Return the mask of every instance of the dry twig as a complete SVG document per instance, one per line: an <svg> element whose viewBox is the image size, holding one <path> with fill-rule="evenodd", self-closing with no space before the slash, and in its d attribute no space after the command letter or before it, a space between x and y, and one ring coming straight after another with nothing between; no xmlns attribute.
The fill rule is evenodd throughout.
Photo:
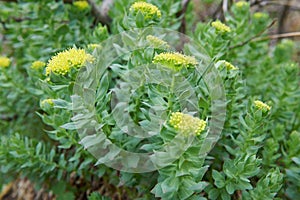
<svg viewBox="0 0 300 200"><path fill-rule="evenodd" d="M178 17L182 17L181 22L181 26L179 28L179 32L184 33L185 33L186 29L186 23L185 14L187 10L188 5L190 1L191 0L182 0L181 3L182 9L175 15Z"/></svg>
<svg viewBox="0 0 300 200"><path fill-rule="evenodd" d="M93 0L87 0L90 5L92 9L92 13L96 19L96 25L99 21L101 24L108 25L109 25L111 21L110 17L108 16L108 12L113 3L113 0L104 0L102 3L101 7L98 7L95 1Z"/></svg>
<svg viewBox="0 0 300 200"><path fill-rule="evenodd" d="M260 38L256 38L252 41L260 41L272 39L286 38L289 37L300 37L300 32L291 32L289 33L277 34L271 35L264 37Z"/></svg>
<svg viewBox="0 0 300 200"><path fill-rule="evenodd" d="M284 30L285 26L284 25L286 20L286 16L288 15L290 7L291 0L288 0L288 3L281 8L281 12L279 14L278 26L277 33L280 34L285 32Z"/></svg>
<svg viewBox="0 0 300 200"><path fill-rule="evenodd" d="M267 28L257 34L252 37L251 37L248 39L236 45L229 47L229 49L232 49L243 46L248 43L254 40L264 33L264 32L270 28L275 24L277 20L273 20L267 27Z"/></svg>

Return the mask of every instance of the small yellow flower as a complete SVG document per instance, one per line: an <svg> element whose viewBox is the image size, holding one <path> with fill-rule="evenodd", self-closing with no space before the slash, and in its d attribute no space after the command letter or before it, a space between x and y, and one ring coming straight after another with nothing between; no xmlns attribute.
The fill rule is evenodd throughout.
<svg viewBox="0 0 300 200"><path fill-rule="evenodd" d="M261 12L256 12L253 14L253 18L256 19L264 19L268 17L269 16L265 13Z"/></svg>
<svg viewBox="0 0 300 200"><path fill-rule="evenodd" d="M180 112L173 112L171 115L169 122L171 126L172 126L177 130L184 134L186 136L187 136L191 134L196 135L200 135L201 132L204 131L204 130L206 126L206 121L200 119L195 117L193 117L187 114L184 114Z"/></svg>
<svg viewBox="0 0 300 200"><path fill-rule="evenodd" d="M152 62L157 64L158 63L164 65L175 70L179 70L183 67L190 67L194 66L198 64L197 60L193 57L191 56L187 56L183 54L175 52L173 53L166 52L168 53L161 53L157 55L154 57Z"/></svg>
<svg viewBox="0 0 300 200"><path fill-rule="evenodd" d="M261 102L263 101L256 100L255 102L254 100L255 107L258 109L264 111L262 112L270 111L271 107L265 103Z"/></svg>
<svg viewBox="0 0 300 200"><path fill-rule="evenodd" d="M231 64L231 63L224 60L222 60L227 70L238 70L238 68Z"/></svg>
<svg viewBox="0 0 300 200"><path fill-rule="evenodd" d="M149 3L143 2L136 2L131 5L130 10L133 14L138 14L136 13L140 12L144 15L145 19L152 19L156 17L159 18L161 18L161 11L154 5Z"/></svg>
<svg viewBox="0 0 300 200"><path fill-rule="evenodd" d="M96 49L97 48L101 46L98 44L88 44L88 46L87 47L92 50Z"/></svg>
<svg viewBox="0 0 300 200"><path fill-rule="evenodd" d="M59 53L51 58L48 62L46 69L46 75L50 75L50 72L56 73L62 75L66 75L71 69L72 68L80 68L86 62L92 62L94 58L89 54L88 54L82 49L72 48L70 49L69 49Z"/></svg>
<svg viewBox="0 0 300 200"><path fill-rule="evenodd" d="M73 4L77 9L83 11L81 10L85 10L89 8L89 5L87 1L77 1L73 2Z"/></svg>
<svg viewBox="0 0 300 200"><path fill-rule="evenodd" d="M9 66L11 62L9 58L5 57L1 57L0 55L0 67L8 67Z"/></svg>
<svg viewBox="0 0 300 200"><path fill-rule="evenodd" d="M34 61L31 66L32 69L37 70L41 69L46 66L46 63L41 61Z"/></svg>
<svg viewBox="0 0 300 200"><path fill-rule="evenodd" d="M55 106L54 105L53 99L45 99L41 101L41 107L45 107L46 104L47 106L47 104L51 106Z"/></svg>
<svg viewBox="0 0 300 200"><path fill-rule="evenodd" d="M240 1L236 3L235 2L235 6L238 8L241 8L247 6L248 4L248 3L244 1Z"/></svg>
<svg viewBox="0 0 300 200"><path fill-rule="evenodd" d="M231 32L231 28L224 24L218 20L213 22L212 21L212 25L211 23L212 27L213 27L218 31L223 33L230 32Z"/></svg>
<svg viewBox="0 0 300 200"><path fill-rule="evenodd" d="M146 39L149 43L152 46L156 48L165 48L169 49L170 47L167 42L159 38L152 35L148 35L146 38Z"/></svg>

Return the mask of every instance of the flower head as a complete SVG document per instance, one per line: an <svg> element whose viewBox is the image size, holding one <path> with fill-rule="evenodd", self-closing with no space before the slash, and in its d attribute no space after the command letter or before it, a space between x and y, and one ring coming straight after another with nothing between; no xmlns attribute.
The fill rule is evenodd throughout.
<svg viewBox="0 0 300 200"><path fill-rule="evenodd" d="M0 67L8 67L9 66L11 62L9 58L5 57L1 57L0 55Z"/></svg>
<svg viewBox="0 0 300 200"><path fill-rule="evenodd" d="M89 5L87 1L77 1L73 2L73 4L77 9L83 11L81 10L85 10L89 8Z"/></svg>
<svg viewBox="0 0 300 200"><path fill-rule="evenodd" d="M242 8L248 5L248 3L244 1L240 1L236 3L235 2L235 6L238 8Z"/></svg>
<svg viewBox="0 0 300 200"><path fill-rule="evenodd" d="M34 61L31 66L32 69L38 70L43 68L46 64L45 62L39 61Z"/></svg>
<svg viewBox="0 0 300 200"><path fill-rule="evenodd" d="M46 69L46 75L49 75L51 72L63 75L67 74L71 69L72 68L80 68L86 61L90 62L93 61L93 57L89 54L88 54L82 49L70 48L72 49L69 49L59 53L51 58L48 62Z"/></svg>
<svg viewBox="0 0 300 200"><path fill-rule="evenodd" d="M152 35L148 35L146 38L149 43L150 45L151 43L151 46L158 48L170 48L170 47L167 42L159 38Z"/></svg>
<svg viewBox="0 0 300 200"><path fill-rule="evenodd" d="M88 46L87 47L92 50L96 49L97 48L101 46L98 44L91 43L93 44L88 44Z"/></svg>
<svg viewBox="0 0 300 200"><path fill-rule="evenodd" d="M168 67L176 70L180 70L183 67L189 67L194 66L198 64L197 60L193 57L191 56L187 56L183 54L175 52L174 53L170 53L166 52L168 53L161 53L157 55L154 57L152 62L155 63L159 63Z"/></svg>
<svg viewBox="0 0 300 200"><path fill-rule="evenodd" d="M47 105L53 106L54 104L53 99L45 99L41 101L41 107L45 107Z"/></svg>
<svg viewBox="0 0 300 200"><path fill-rule="evenodd" d="M230 32L231 32L231 28L224 24L218 20L213 22L212 21L212 25L211 23L212 27L213 27L218 31L223 33Z"/></svg>
<svg viewBox="0 0 300 200"><path fill-rule="evenodd" d="M265 103L261 102L263 101L256 100L255 102L254 100L255 107L258 109L264 111L262 112L266 112L270 110L272 108L270 106Z"/></svg>
<svg viewBox="0 0 300 200"><path fill-rule="evenodd" d="M265 13L261 12L256 12L253 14L253 18L258 20L259 19L265 19L269 16Z"/></svg>
<svg viewBox="0 0 300 200"><path fill-rule="evenodd" d="M173 112L171 115L169 122L171 126L175 127L174 128L182 133L187 136L191 134L200 135L201 132L204 131L204 130L206 126L206 121L202 120L198 118L193 117L187 114L184 114L180 112Z"/></svg>
<svg viewBox="0 0 300 200"><path fill-rule="evenodd" d="M231 63L224 60L223 61L223 62L227 70L237 70L238 68L231 64Z"/></svg>
<svg viewBox="0 0 300 200"><path fill-rule="evenodd" d="M161 18L161 12L157 7L152 4L144 2L136 2L131 5L130 10L133 14L138 14L136 13L140 12L144 15L145 19L152 19L158 17L156 18Z"/></svg>

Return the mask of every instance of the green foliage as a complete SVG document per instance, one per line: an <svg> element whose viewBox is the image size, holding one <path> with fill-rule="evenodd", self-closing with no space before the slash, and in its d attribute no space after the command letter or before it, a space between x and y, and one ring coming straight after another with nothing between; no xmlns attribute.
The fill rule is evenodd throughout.
<svg viewBox="0 0 300 200"><path fill-rule="evenodd" d="M0 67L0 177L0 186L18 177L27 177L37 185L51 191L60 199L75 199L80 196L92 200L102 200L124 195L131 199L200 199L297 199L300 195L300 112L299 65L292 60L295 46L292 40L282 40L273 48L265 38L266 30L272 21L266 13L251 13L248 3L235 3L225 15L226 28L213 25L212 21L205 23L198 22L189 12L186 16L189 28L196 22L195 30L188 30L188 36L203 48L201 52L209 57L200 61L199 66L204 66L207 74L214 70L218 72L226 94L226 118L220 139L208 155L202 153L203 148L208 148L205 142L210 132L213 100L206 82L193 65L177 67L181 77L169 76L173 68L153 66L154 57L164 52L188 52L190 56L199 56L191 46L178 44L175 35L159 34L168 43L150 42L146 38L149 30L156 27L178 30L181 25L181 0L149 1L162 12L151 17L140 11L132 11L131 6L135 1L119 0L108 10L112 20L108 25L96 24L90 8L79 10L76 6L58 1L41 0L34 2L0 3L1 41L0 52L12 61L8 67ZM194 106L201 111L196 117L207 121L209 126L186 147L179 131L168 122L172 112L182 112L182 100L192 102L194 95L197 100ZM158 156L157 165L159 169L151 172L137 173L116 170L105 166L103 160L117 160L124 152L117 149L108 149L109 141L119 148L136 153L153 153ZM71 48L82 49L95 58L91 61L74 64L65 75L53 72L46 74L47 61L60 52ZM138 44L140 48L128 51L115 41L112 45L116 50L117 59L110 60L115 55L101 43L119 33L124 46L134 46ZM129 123L142 126L153 133L153 137L141 138L126 134L126 129L135 130ZM128 156L129 162L122 167L126 169L148 161ZM104 64L110 65L108 70L92 73L92 77L86 78L84 72L97 70ZM46 66L38 69L31 67L33 61L45 61ZM146 83L141 82L153 77L166 82ZM182 146L167 146L176 138ZM75 78L86 80L83 90ZM138 83L133 90L125 81ZM135 29L131 35L123 31L146 27L151 29ZM139 65L147 68L151 73L140 70ZM93 135L95 127L103 133ZM263 108L255 104L257 100L262 101ZM189 93L189 87L194 88L195 94ZM167 152L160 152L161 148L167 148ZM188 10L194 9L190 3ZM70 55L68 62L72 64ZM120 103L115 100L125 100ZM127 99L128 105L123 104Z"/></svg>
<svg viewBox="0 0 300 200"><path fill-rule="evenodd" d="M88 200L110 200L110 198L104 197L99 194L101 193L95 192L91 193L88 197Z"/></svg>

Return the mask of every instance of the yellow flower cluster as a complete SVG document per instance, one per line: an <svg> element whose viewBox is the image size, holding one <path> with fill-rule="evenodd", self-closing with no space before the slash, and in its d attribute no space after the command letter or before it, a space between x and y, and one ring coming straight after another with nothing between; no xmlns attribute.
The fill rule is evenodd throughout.
<svg viewBox="0 0 300 200"><path fill-rule="evenodd" d="M218 31L223 32L221 33L231 32L231 28L224 24L218 20L213 22L212 21L212 25L211 23L212 27L213 27Z"/></svg>
<svg viewBox="0 0 300 200"><path fill-rule="evenodd" d="M31 66L31 68L37 70L42 69L45 65L46 67L46 63L41 61L34 61Z"/></svg>
<svg viewBox="0 0 300 200"><path fill-rule="evenodd" d="M263 101L256 100L255 102L254 100L255 107L258 109L263 111L264 112L268 111L272 108L270 106L265 103L261 102Z"/></svg>
<svg viewBox="0 0 300 200"><path fill-rule="evenodd" d="M268 17L269 16L265 13L261 12L256 12L253 14L253 18L256 19L264 19Z"/></svg>
<svg viewBox="0 0 300 200"><path fill-rule="evenodd" d="M148 35L146 38L146 39L153 47L160 48L165 48L169 49L170 47L166 41L162 40L159 38L152 35Z"/></svg>
<svg viewBox="0 0 300 200"><path fill-rule="evenodd" d="M41 101L41 106L43 107L48 104L48 105L53 106L54 104L53 99L45 99Z"/></svg>
<svg viewBox="0 0 300 200"><path fill-rule="evenodd" d="M223 61L225 66L227 70L237 70L238 68L231 64L231 63L224 60Z"/></svg>
<svg viewBox="0 0 300 200"><path fill-rule="evenodd" d="M175 112L171 114L171 116L169 122L174 128L182 133L187 136L191 134L200 135L201 132L204 131L204 130L206 126L206 121L202 120L198 118L193 117L187 114L184 114L180 112Z"/></svg>
<svg viewBox="0 0 300 200"><path fill-rule="evenodd" d="M77 9L83 11L81 10L85 10L89 8L89 5L87 1L77 1L73 2L73 4Z"/></svg>
<svg viewBox="0 0 300 200"><path fill-rule="evenodd" d="M9 58L5 57L0 57L0 67L8 67L9 66L11 62Z"/></svg>
<svg viewBox="0 0 300 200"><path fill-rule="evenodd" d="M183 67L189 67L194 66L198 64L197 60L193 57L191 56L187 56L183 54L175 52L173 53L166 52L168 53L161 53L157 55L154 57L152 62L155 63L159 63L175 70L180 70L182 66Z"/></svg>
<svg viewBox="0 0 300 200"><path fill-rule="evenodd" d="M71 69L72 68L80 68L86 61L90 62L93 61L93 57L89 54L86 53L85 50L81 49L72 48L70 49L69 49L59 53L51 58L48 62L46 69L46 75L49 75L51 72L56 73L62 75L66 75Z"/></svg>
<svg viewBox="0 0 300 200"><path fill-rule="evenodd" d="M145 19L151 19L156 17L161 18L161 11L154 5L149 3L143 2L136 2L131 5L130 10L132 12L135 14L138 14L136 13L140 12L144 15Z"/></svg>
<svg viewBox="0 0 300 200"><path fill-rule="evenodd" d="M240 1L236 3L235 4L235 5L237 8L241 8L247 5L248 5L248 3L244 1Z"/></svg>

